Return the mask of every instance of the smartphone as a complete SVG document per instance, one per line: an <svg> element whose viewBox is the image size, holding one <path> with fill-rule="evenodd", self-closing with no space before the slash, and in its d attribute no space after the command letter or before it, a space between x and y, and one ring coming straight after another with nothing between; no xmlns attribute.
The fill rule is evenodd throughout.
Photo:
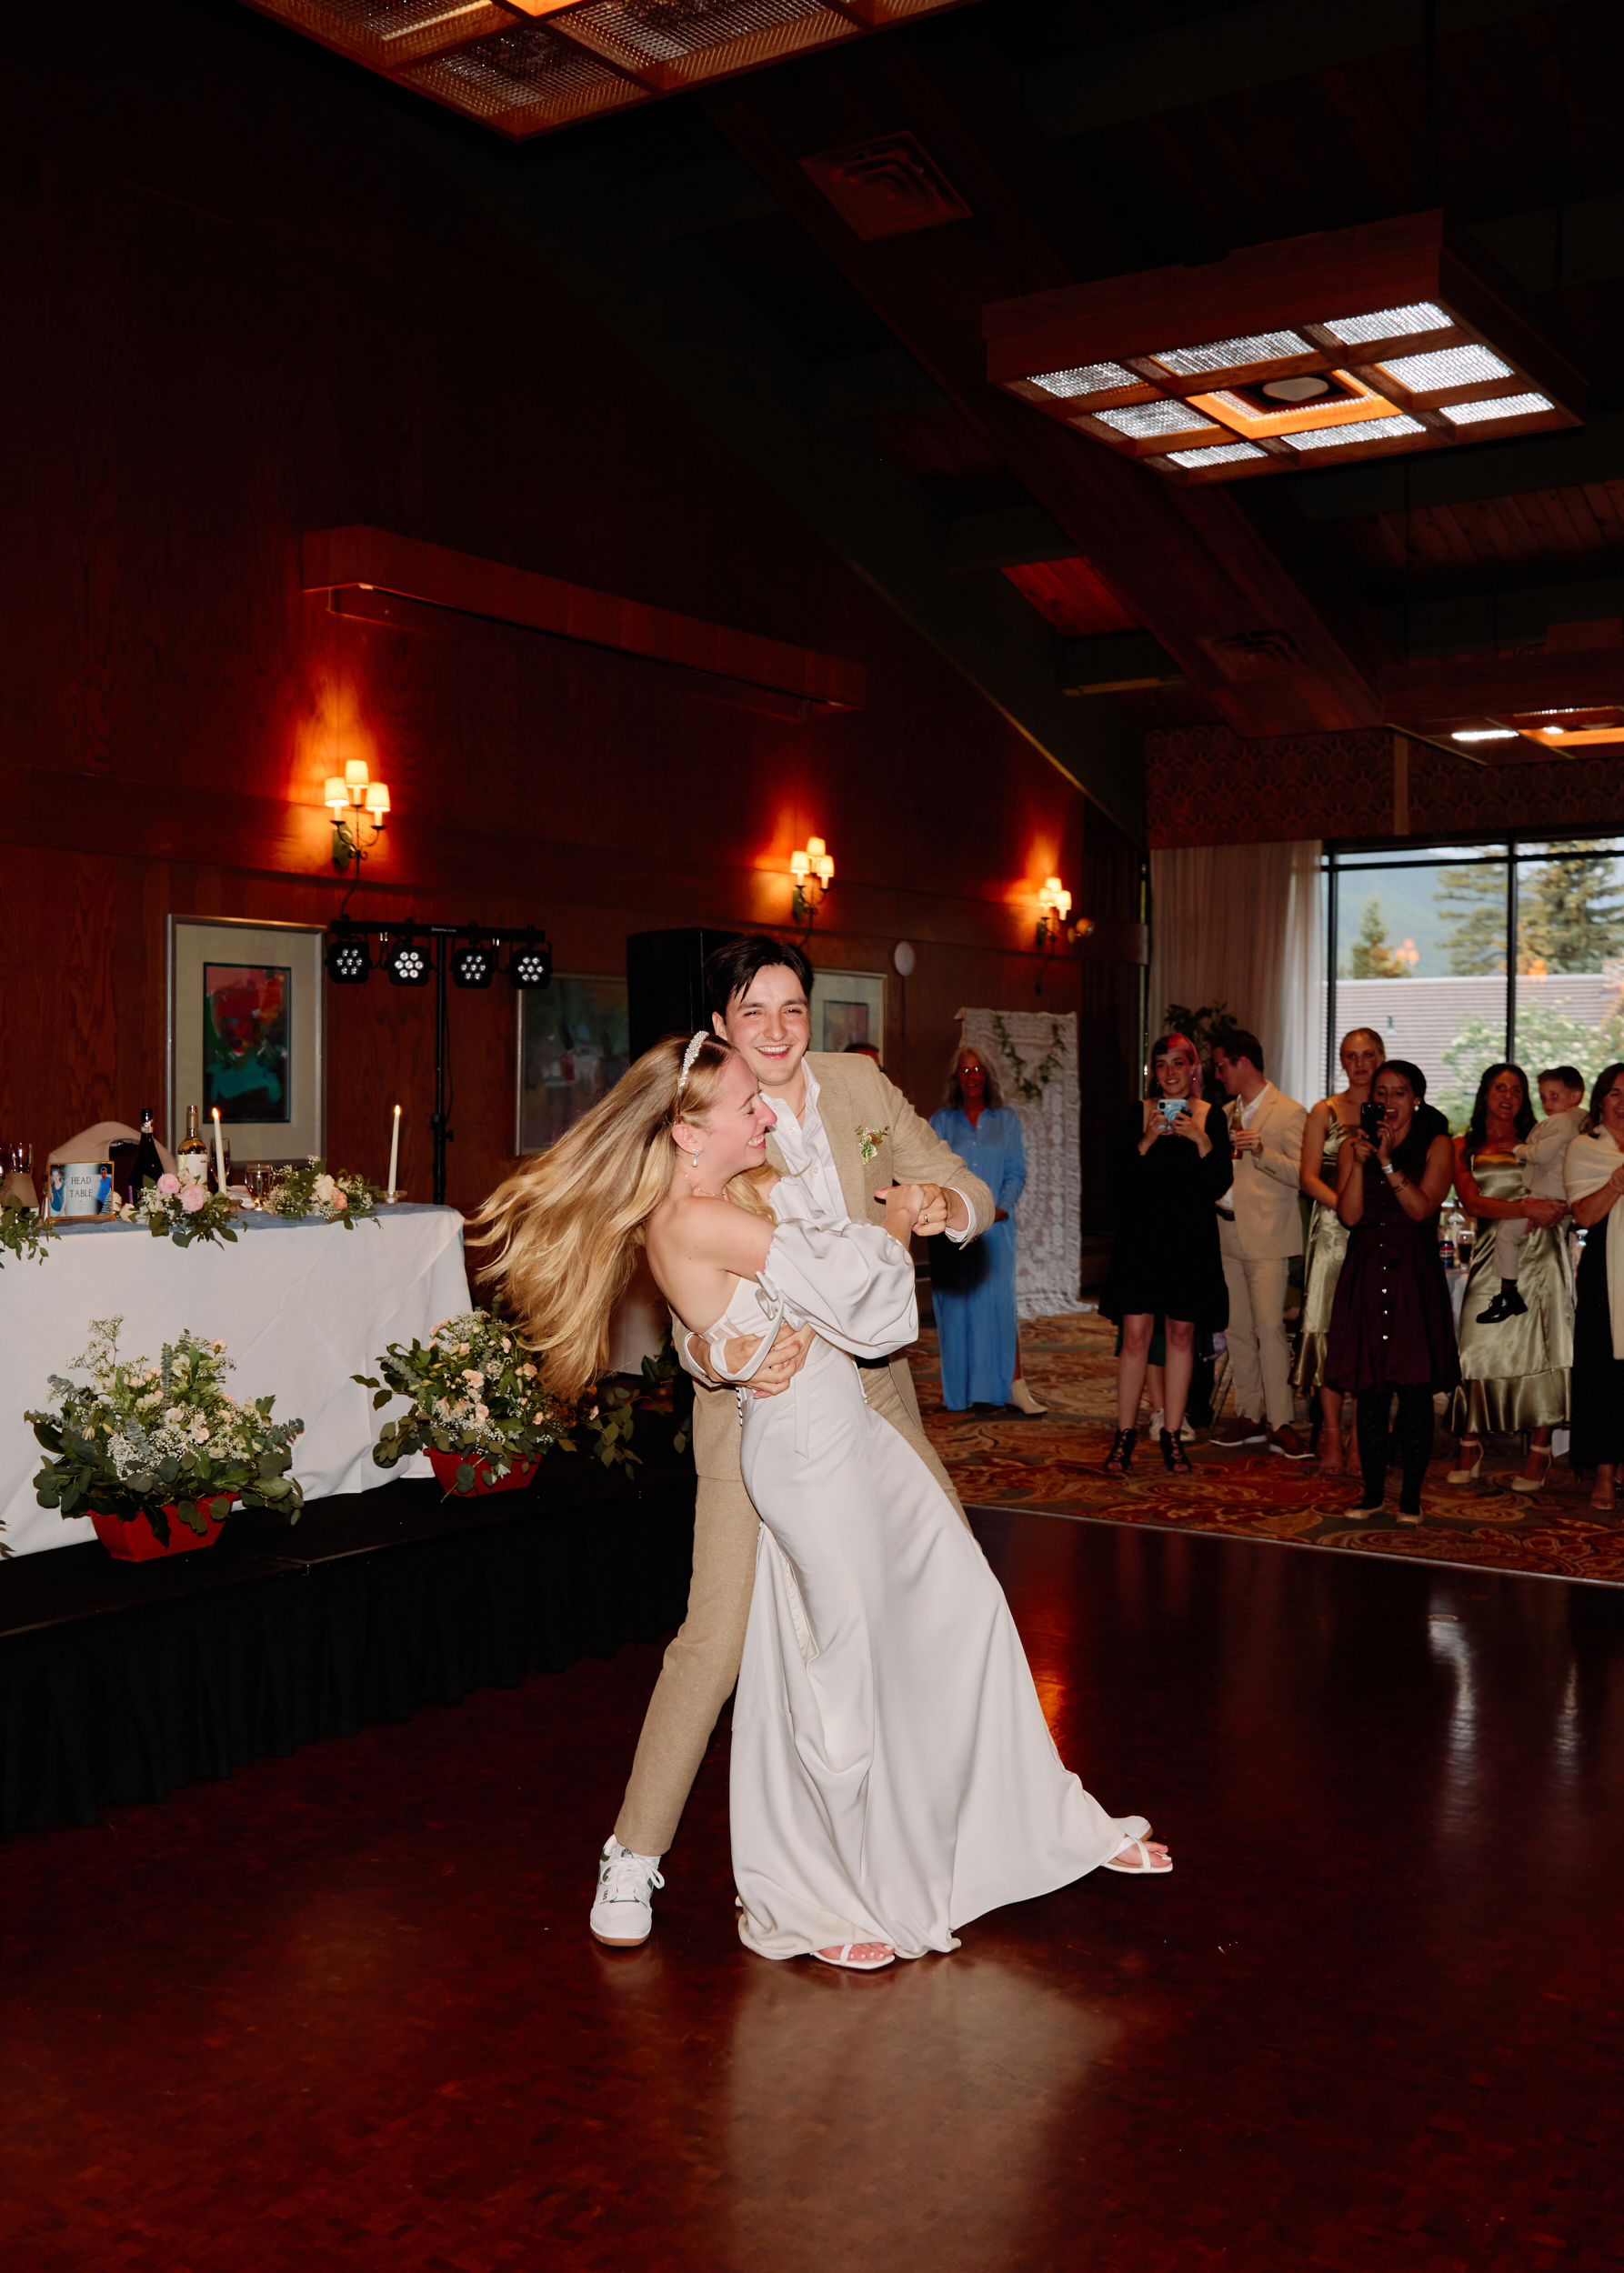
<svg viewBox="0 0 1624 2273"><path fill-rule="evenodd" d="M1386 1108L1373 1098L1359 1106L1359 1125L1364 1135L1373 1143L1378 1142L1386 1122Z"/></svg>
<svg viewBox="0 0 1624 2273"><path fill-rule="evenodd" d="M1186 1100L1163 1097L1158 1101L1166 1124L1170 1127L1178 1118L1186 1107Z"/></svg>

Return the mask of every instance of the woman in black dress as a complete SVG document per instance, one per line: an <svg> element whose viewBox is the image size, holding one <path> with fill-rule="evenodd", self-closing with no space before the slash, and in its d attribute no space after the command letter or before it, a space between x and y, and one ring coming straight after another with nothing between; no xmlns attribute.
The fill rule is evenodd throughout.
<svg viewBox="0 0 1624 2273"><path fill-rule="evenodd" d="M1425 1076L1408 1061L1390 1060L1377 1076L1372 1098L1384 1113L1378 1140L1359 1127L1343 1146L1338 1161L1338 1217L1349 1230L1348 1251L1335 1296L1328 1340L1326 1379L1330 1387L1357 1397L1357 1439L1365 1491L1357 1512L1374 1514L1384 1507L1392 1400L1397 1393L1401 1476L1398 1521L1420 1523L1420 1491L1434 1438L1434 1392L1452 1389L1459 1377L1452 1312L1438 1238L1437 1217L1453 1179L1454 1163L1447 1120L1425 1102Z"/></svg>
<svg viewBox="0 0 1624 2273"><path fill-rule="evenodd" d="M1170 1033L1153 1044L1151 1095L1126 1117L1113 1149L1112 1199L1118 1229L1099 1308L1123 1329L1117 1392L1117 1429L1104 1473L1127 1475L1137 1439L1137 1420L1153 1332L1163 1320L1166 1337L1166 1397L1159 1445L1166 1467L1174 1474L1193 1472L1180 1437L1192 1371L1196 1329L1220 1330L1228 1322L1228 1294L1221 1264L1215 1205L1232 1182L1232 1158L1226 1116L1201 1097L1199 1056L1188 1036Z"/></svg>
<svg viewBox="0 0 1624 2273"><path fill-rule="evenodd" d="M1594 1470L1597 1481L1589 1505L1600 1515L1615 1515L1618 1468L1624 1460L1624 1318L1617 1313L1609 1288L1609 1275L1624 1287L1624 1212L1617 1205L1624 1191L1624 1063L1615 1062L1602 1070L1591 1089L1588 1129L1569 1148L1563 1167L1571 1214L1587 1234L1578 1275L1571 1392L1572 1435L1569 1458L1574 1471Z"/></svg>

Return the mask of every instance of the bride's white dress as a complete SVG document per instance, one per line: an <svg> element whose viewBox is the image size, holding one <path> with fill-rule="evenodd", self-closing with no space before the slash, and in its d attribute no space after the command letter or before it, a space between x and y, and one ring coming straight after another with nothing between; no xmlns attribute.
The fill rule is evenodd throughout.
<svg viewBox="0 0 1624 2273"><path fill-rule="evenodd" d="M818 1337L790 1391L765 1399L743 1394L742 1477L762 1520L753 1599L732 1721L731 1842L743 1940L761 1956L783 1959L846 1942L887 1941L907 1958L958 1948L954 1929L998 1906L1043 1895L1090 1871L1148 1827L1142 1817L1111 1817L1061 1764L1000 1586L928 1469L893 1426L868 1408L852 1356L878 1357L912 1342L918 1330L912 1257L878 1226L820 1221L794 1179L781 1179L772 1195L778 1223L759 1282L743 1282L711 1334L764 1334L781 1318L815 1325Z"/></svg>

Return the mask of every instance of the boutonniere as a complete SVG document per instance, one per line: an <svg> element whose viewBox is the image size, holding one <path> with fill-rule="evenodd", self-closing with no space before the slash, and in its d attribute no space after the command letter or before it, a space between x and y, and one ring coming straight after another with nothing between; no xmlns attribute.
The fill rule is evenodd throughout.
<svg viewBox="0 0 1624 2273"><path fill-rule="evenodd" d="M888 1127L870 1128L859 1125L856 1132L859 1139L860 1157L865 1163L871 1162L877 1156L880 1147L888 1137Z"/></svg>

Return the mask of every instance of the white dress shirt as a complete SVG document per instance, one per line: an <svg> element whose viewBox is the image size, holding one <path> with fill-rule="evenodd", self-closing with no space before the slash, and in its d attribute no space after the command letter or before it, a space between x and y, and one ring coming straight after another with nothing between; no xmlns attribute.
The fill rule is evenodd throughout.
<svg viewBox="0 0 1624 2273"><path fill-rule="evenodd" d="M1238 1111L1234 1116L1230 1125L1249 1128L1257 1112L1266 1098L1273 1093L1274 1085L1267 1080L1249 1102L1240 1103ZM1234 1221L1234 1209L1231 1186L1230 1191L1216 1203L1217 1213Z"/></svg>
<svg viewBox="0 0 1624 2273"><path fill-rule="evenodd" d="M775 1106L777 1122L773 1134L789 1172L812 1200L820 1218L838 1223L849 1220L846 1200L818 1106L819 1086L808 1056L802 1062L806 1100L799 1120L787 1106ZM946 1237L961 1246L969 1236L974 1213L966 1201L966 1221L962 1228L948 1225Z"/></svg>

